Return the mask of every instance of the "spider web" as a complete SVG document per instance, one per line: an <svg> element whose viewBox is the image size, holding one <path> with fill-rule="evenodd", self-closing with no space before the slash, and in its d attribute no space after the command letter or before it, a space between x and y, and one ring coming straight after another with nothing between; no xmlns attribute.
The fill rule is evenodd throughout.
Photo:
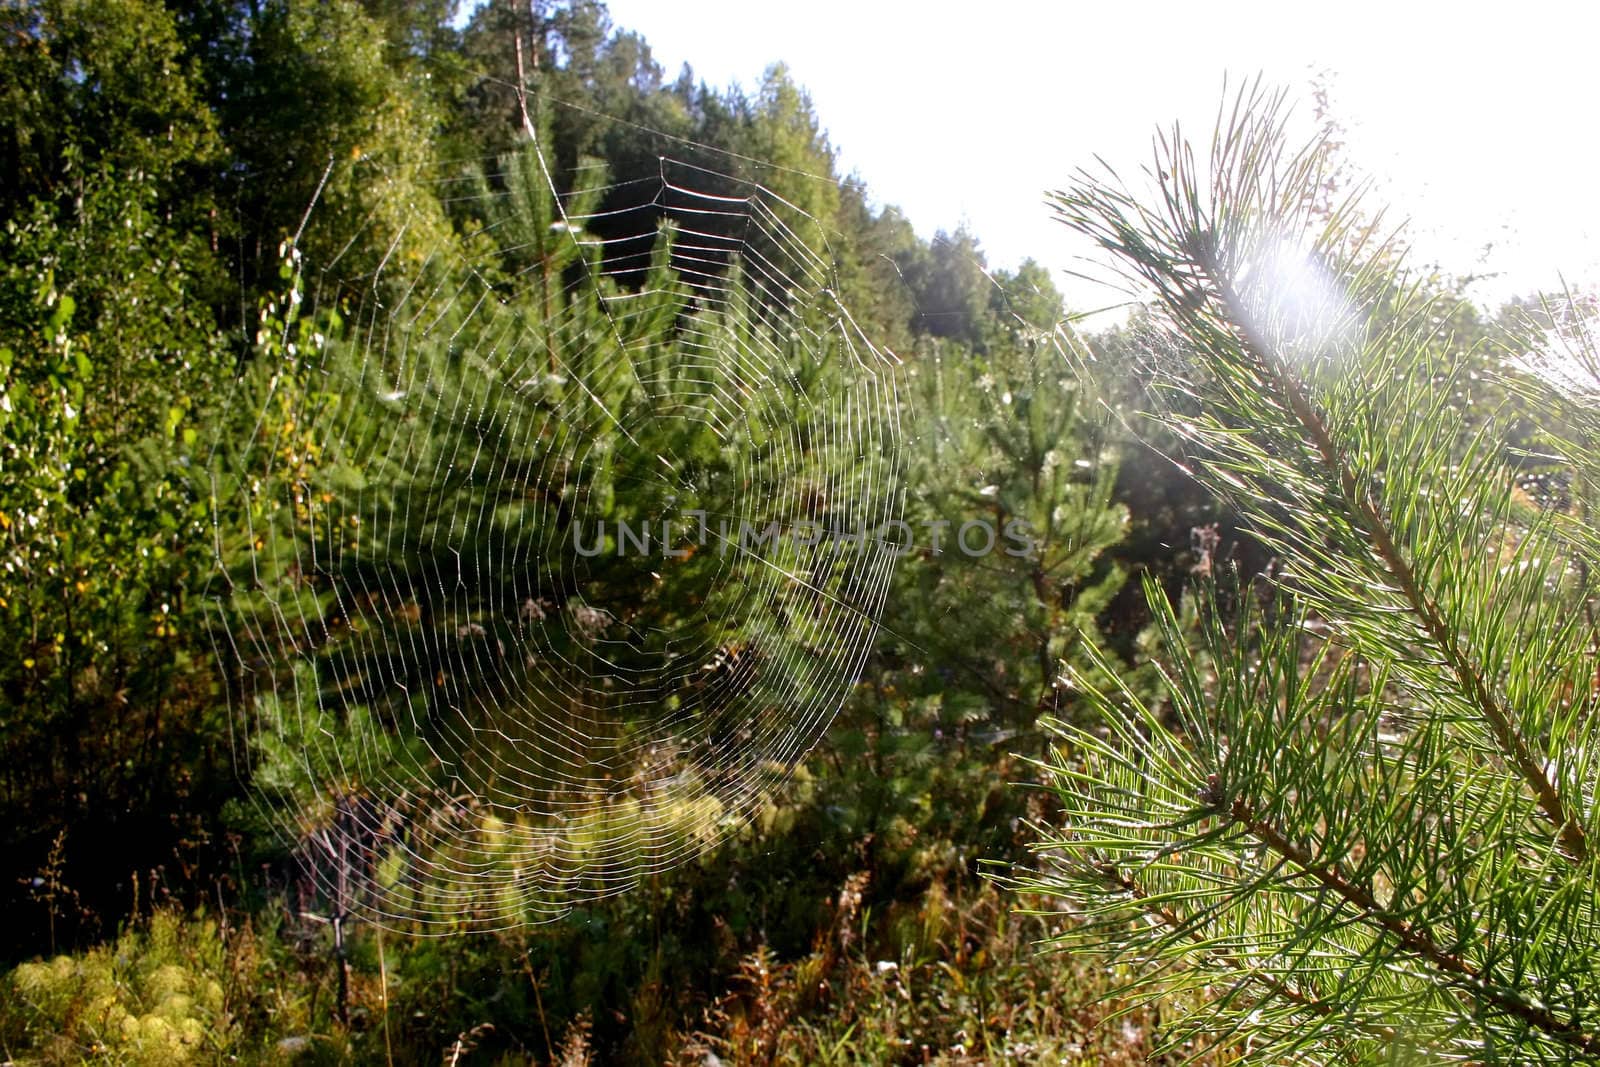
<svg viewBox="0 0 1600 1067"><path fill-rule="evenodd" d="M806 213L753 181L669 157L631 178L588 163L560 193L536 145L518 152L435 178L450 226L424 211L367 220L321 265L286 246L286 270L303 273L310 298L289 300L278 350L245 372L235 407L245 429L218 443L211 460L219 569L212 596L220 651L236 668L230 692L237 756L251 783L252 814L298 855L335 912L423 934L544 922L698 856L744 826L822 734L846 697L872 644L898 546L878 535L902 510L897 359L864 336L836 294L825 233ZM361 247L384 249L371 269L361 267Z"/></svg>

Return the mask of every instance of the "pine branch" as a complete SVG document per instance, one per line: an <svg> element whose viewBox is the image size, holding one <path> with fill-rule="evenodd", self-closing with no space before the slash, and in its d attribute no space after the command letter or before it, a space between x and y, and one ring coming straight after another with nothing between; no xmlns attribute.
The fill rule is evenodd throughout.
<svg viewBox="0 0 1600 1067"><path fill-rule="evenodd" d="M1349 1015L1345 1009L1334 1005L1285 981L1248 966L1236 957L1206 950L1201 954L1204 960L1235 972L1243 979L1261 987L1267 995L1283 999L1325 1020ZM1143 887L1112 863L1106 862L1095 867L1109 885L1139 902L1143 913L1205 950L1207 941L1192 922L1187 922L1171 909L1151 903L1149 895ZM1384 1041L1394 1041L1398 1035L1392 1027L1371 1024L1363 1020L1354 1020L1365 1036Z"/></svg>
<svg viewBox="0 0 1600 1067"><path fill-rule="evenodd" d="M1490 728L1495 739L1532 790L1542 811L1558 832L1566 851L1578 862L1588 861L1586 834L1516 728L1511 711L1501 705L1424 589L1397 545L1385 519L1368 492L1362 488L1313 403L1251 320L1236 290L1211 253L1200 262L1216 287L1250 354L1268 371L1311 440L1328 471L1336 477L1344 502L1361 520L1375 551Z"/></svg>
<svg viewBox="0 0 1600 1067"><path fill-rule="evenodd" d="M1267 548L1282 556L1281 607L1261 621L1243 595L1237 622L1203 606L1197 632L1184 631L1163 591L1146 586L1165 655L1166 705L1153 705L1109 671L1071 679L1102 727L1051 727L1064 744L1046 770L1064 819L1043 846L1070 859L1053 884L1084 903L1085 922L1072 936L1137 949L1152 996L1184 957L1204 971L1263 967L1236 1006L1224 995L1215 1010L1281 1052L1279 1023L1328 1050L1381 1060L1396 1042L1362 1040L1397 1016L1397 1040L1452 1056L1522 1063L1600 1059L1599 987L1592 964L1600 926L1589 840L1600 740L1589 564L1600 540L1584 518L1532 510L1513 486L1514 465L1481 409L1460 410L1467 363L1440 332L1446 319L1352 205L1325 207L1307 193L1324 169L1318 148L1286 150L1278 100L1248 91L1217 127L1208 185L1177 131L1157 143L1154 198L1143 203L1119 183L1086 176L1057 202L1061 219L1113 255L1124 278L1157 296L1147 334L1153 390L1171 405L1153 419L1197 454L1196 477L1237 506ZM1580 481L1600 469L1600 450L1583 438L1555 450ZM1257 993L1280 1009L1257 1016L1245 1002Z"/></svg>
<svg viewBox="0 0 1600 1067"><path fill-rule="evenodd" d="M1511 1015L1569 1045L1592 1055L1600 1055L1600 1035L1590 1032L1574 1021L1562 1020L1546 1009L1514 994L1509 987L1491 983L1483 973L1460 955L1442 948L1427 931L1381 905L1369 888L1352 882L1334 865L1320 863L1305 849L1289 840L1273 826L1262 819L1244 798L1235 798L1226 808L1229 818L1268 848L1360 912L1364 918L1398 941L1407 951L1424 960L1479 999L1485 1000Z"/></svg>

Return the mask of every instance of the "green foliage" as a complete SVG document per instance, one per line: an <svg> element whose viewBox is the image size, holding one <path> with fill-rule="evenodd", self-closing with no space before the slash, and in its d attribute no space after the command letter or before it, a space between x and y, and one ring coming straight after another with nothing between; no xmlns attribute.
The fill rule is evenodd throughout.
<svg viewBox="0 0 1600 1067"><path fill-rule="evenodd" d="M339 0L315 9L283 2L252 4L237 13L213 48L230 50L213 59L213 82L223 93L215 103L235 166L228 191L250 239L239 244L240 268L254 285L271 289L277 264L274 251L284 236L299 236L301 251L323 267L338 262L337 278L370 280L386 263L398 266L390 275L409 276L448 231L430 181L437 162L430 134L438 122L424 71L388 65L383 25L354 0ZM300 229L314 211L317 225Z"/></svg>
<svg viewBox="0 0 1600 1067"><path fill-rule="evenodd" d="M981 352L985 342L984 331L985 311L990 304L992 284L986 274L976 238L964 229L953 234L939 233L928 246L914 249L900 266L915 303L915 329L932 336L954 340Z"/></svg>
<svg viewBox="0 0 1600 1067"><path fill-rule="evenodd" d="M154 808L168 841L193 832L188 797L221 787L228 772L208 763L220 754L212 691L195 667L210 654L188 595L208 569L203 498L193 478L199 435L226 358L204 300L213 280L205 250L161 224L156 181L101 165L83 180L72 206L35 200L29 214L7 223L0 281L0 561L0 639L10 653L0 661L0 776L5 782L3 841L26 872L61 829L71 826L74 855L120 855L130 832L148 833Z"/></svg>
<svg viewBox="0 0 1600 1067"><path fill-rule="evenodd" d="M782 229L815 252L825 252L824 234L833 228L839 211L840 189L834 175L834 153L814 111L808 94L796 84L785 66L777 63L766 70L754 99L750 101L741 132L733 141L732 150L760 162L749 176L773 191L779 205L775 208Z"/></svg>
<svg viewBox="0 0 1600 1067"><path fill-rule="evenodd" d="M1205 169L1178 132L1161 140L1155 197L1143 200L1112 179L1085 176L1057 200L1062 219L1112 254L1131 279L1156 292L1149 365L1197 476L1232 504L1282 564L1273 577L1206 609L1198 648L1185 648L1166 596L1147 587L1167 647L1165 700L1150 701L1106 673L1072 677L1106 719L1103 730L1058 725L1059 747L1045 777L1064 808L1058 828L1043 830L1035 887L1065 896L1084 917L1064 939L1106 946L1138 969L1129 986L1139 999L1201 993L1207 1002L1170 1030L1171 1040L1243 1042L1254 1062L1408 1062L1460 1057L1487 1062L1573 1062L1600 1053L1593 874L1595 665L1591 525L1530 501L1518 488L1519 464L1492 419L1458 430L1469 363L1438 327L1451 312L1403 274L1348 201L1317 210L1326 156L1285 147L1279 100L1248 91L1223 115ZM1555 462L1586 478L1593 458L1580 435L1564 436ZM1529 401L1550 405L1551 393L1523 382Z"/></svg>
<svg viewBox="0 0 1600 1067"><path fill-rule="evenodd" d="M1043 800L1009 788L1041 710L1078 714L1053 683L1056 658L1088 665L1104 608L1121 583L1115 441L1065 372L1060 300L1037 264L989 278L973 234L924 243L900 214L839 177L821 118L787 71L775 66L750 95L664 79L642 38L613 28L602 4L483 4L458 35L439 1L60 3L10 5L0 16L0 101L9 123L0 301L0 660L0 898L17 912L0 952L82 951L13 970L0 1006L4 1053L55 1062L346 1059L438 1062L456 1053L548 1059L562 1043L645 1064L745 1042L751 975L764 966L803 1056L867 1060L944 1049L951 1061L1084 1044L1095 1009L1056 1002L1093 981L1028 957L1009 899L978 882L977 862L1019 856L1023 817L1046 817ZM828 651L778 603L728 614L744 562L699 552L663 583L648 561L605 555L572 572L582 596L521 611L518 566L471 570L457 599L429 580L458 561L418 551L465 510L485 518L458 546L467 560L539 559L544 541L570 541L570 512L505 495L525 471L592 461L572 482L609 522L784 498L775 428L792 429L819 475L903 457L827 444L817 407L853 383L789 334L840 338L828 314L776 315L790 295L752 278L791 236L871 334L909 362L910 520L947 522L944 554L903 558L893 626L834 731L782 786L782 764L752 825L697 863L581 909L537 935L384 942L372 928L328 921L353 902L316 876L329 830L383 778L405 783L416 813L444 810L419 746L467 746L416 727L430 706L470 695L492 727L496 689L540 670L538 692L563 692L557 662L594 673L595 641L538 614L597 609L642 637L606 650L621 670L651 661L661 632L751 656L748 633L765 629L772 657ZM704 168L707 192L762 197L789 235L727 267L728 306L704 307L672 269L669 225L636 275L604 278L607 213L628 211L665 154ZM736 361L696 359L683 338L698 327L728 343L769 344L793 385L714 432L702 401L741 388ZM418 594L359 629L337 599L380 567ZM493 843L528 830L501 809L449 808L493 874ZM635 797L623 796L561 830L567 852L603 851ZM962 524L981 517L1003 535L983 559L950 551ZM781 520L851 518L852 503L790 496ZM538 625L558 653L537 669L503 654ZM399 308L432 325L396 347L379 336ZM572 216L598 210L592 235L560 233L552 183ZM715 820L688 804L655 815L686 833ZM678 755L684 780L715 775L716 751ZM476 904L526 916L538 902L484 891ZM1033 556L1004 555L1012 519L1040 541ZM483 785L499 756L490 740L461 773ZM566 441L525 432L555 412L579 431ZM838 560L796 555L778 562L826 580ZM685 491L637 474L675 456ZM227 921L173 916L225 901ZM386 461L382 440L405 440L412 462ZM490 440L493 463L457 463ZM293 649L299 671L266 676ZM402 399L421 376L437 391ZM498 678L471 665L497 656Z"/></svg>
<svg viewBox="0 0 1600 1067"><path fill-rule="evenodd" d="M337 971L329 963L328 927L269 907L252 916L183 917L167 907L90 951L20 965L0 978L0 1047L24 1063L178 1063L183 1062L428 1064L470 1053L487 1062L556 1063L578 1048L598 1063L703 1063L709 1051L728 1063L880 1063L911 1059L955 1065L991 1062L1003 1056L1085 1065L1143 1063L1162 1037L1162 1017L1113 999L1095 962L1037 953L1034 942L1053 931L1043 920L1016 913L1014 899L987 882L945 876L901 899L875 892L868 871L834 877L801 864L808 805L803 789L774 800L792 819L631 896L600 903L537 935L412 940L357 928L348 947L348 1025L337 1018ZM803 877L749 884L777 859L794 861Z"/></svg>
<svg viewBox="0 0 1600 1067"><path fill-rule="evenodd" d="M51 1063L80 1062L85 1059L128 1065L206 1062L231 1043L224 984L226 942L217 937L215 923L189 925L170 912L159 913L145 930L133 931L80 957L58 956L48 961L20 965L5 978L7 1007L0 1015L7 1045L36 1048Z"/></svg>
<svg viewBox="0 0 1600 1067"><path fill-rule="evenodd" d="M1007 734L1031 730L1038 714L1056 708L1058 664L1098 639L1096 620L1123 582L1123 572L1107 555L1121 536L1127 513L1110 498L1118 466L1106 419L1073 375L1066 351L1079 342L1054 326L1062 310L1052 285L1031 263L1015 277L1003 275L994 287L995 313L982 319L989 337L984 356L937 338L925 342L908 373L918 432L907 473L912 492L906 509L912 552L902 562L887 624L885 660L896 665L877 683L946 710L940 728L958 732L984 723Z"/></svg>
<svg viewBox="0 0 1600 1067"><path fill-rule="evenodd" d="M529 144L474 179L482 198L457 214L471 261L440 253L418 271L427 286L383 278L396 293L438 292L379 315L301 307L298 247L286 246L287 300L264 307L259 350L212 457L221 574L213 589L220 626L264 672L242 679L240 735L289 837L309 841L340 821L349 803L392 803L397 821L454 820L427 855L412 835L397 836L370 865L388 873L355 893L390 915L466 925L488 916L515 923L557 914L601 876L583 866L589 856L633 855L634 822L649 819L652 848L671 851L716 837L748 777L779 776L793 756L755 750L742 777L725 769L746 702L700 711L693 678L680 692L636 696L629 676L651 677L676 641L785 665L822 653L820 627L789 617L783 588L750 604L768 565L831 589L846 564L783 539L763 558L703 543L671 562L616 551L620 521L638 530L664 516L755 517L792 529L802 521L850 523L849 507L794 492L795 469L814 470L818 485L846 485L839 472L893 461L831 442L832 405L857 388L857 368L795 338L820 313L769 306L779 298L732 261L716 300L699 309L674 267L673 228L663 227L634 293L564 221L540 157ZM693 742L671 752L682 799L649 796L633 768L605 754L683 706L705 721ZM444 878L399 877L411 867L455 873L472 863L472 905L451 907ZM527 741L561 728L583 736L591 767ZM848 680L806 677L782 667L783 699L806 706L812 686L848 689ZM576 552L579 519L611 539L590 559ZM401 349L385 345L394 322L426 322ZM537 694L538 728L518 720L527 693ZM563 826L529 811L586 809ZM578 191L564 205L581 217L597 196ZM723 397L751 396L746 410L722 412ZM770 354L774 367L739 362L750 351ZM581 726L603 705L612 727ZM279 666L299 659L314 668L292 677ZM752 513L740 493L781 508ZM444 801L464 784L473 801ZM256 696L296 689L296 701ZM540 842L537 859L516 843Z"/></svg>
<svg viewBox="0 0 1600 1067"><path fill-rule="evenodd" d="M173 13L162 4L136 0L51 0L41 3L10 3L0 10L0 33L7 43L0 56L0 115L4 115L6 150L0 153L0 202L7 216L25 208L31 198L62 202L78 192L87 176L115 171L152 182L194 219L208 205L178 196L178 184L217 162L220 147L215 119L205 104L195 61L185 50Z"/></svg>

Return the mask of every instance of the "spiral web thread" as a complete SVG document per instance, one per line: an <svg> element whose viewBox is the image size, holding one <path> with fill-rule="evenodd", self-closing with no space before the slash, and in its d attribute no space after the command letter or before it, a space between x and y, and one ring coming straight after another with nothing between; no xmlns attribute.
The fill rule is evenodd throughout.
<svg viewBox="0 0 1600 1067"><path fill-rule="evenodd" d="M253 428L242 443L220 442L213 465L219 568L214 599L220 648L236 665L236 751L253 784L254 813L298 853L331 911L418 933L499 928L546 921L696 857L745 825L823 732L851 689L874 637L897 547L877 535L900 515L898 360L863 336L833 290L825 240L815 221L759 184L663 157L650 174L615 179L601 166L579 166L575 189L559 194L533 145L520 153L439 177L439 199L467 237L417 243L430 218L405 219L372 271L349 272L354 253L304 265L314 305L344 312L285 333L287 354L240 385Z"/></svg>

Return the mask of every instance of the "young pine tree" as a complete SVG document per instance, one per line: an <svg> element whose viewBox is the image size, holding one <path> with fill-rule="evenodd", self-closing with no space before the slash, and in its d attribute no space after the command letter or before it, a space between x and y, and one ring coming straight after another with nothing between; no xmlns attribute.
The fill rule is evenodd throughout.
<svg viewBox="0 0 1600 1067"><path fill-rule="evenodd" d="M1248 91L1221 119L1207 161L1175 132L1158 140L1151 200L1139 199L1116 177L1083 176L1055 200L1061 220L1115 258L1127 279L1155 293L1144 350L1161 420L1183 443L1182 462L1237 509L1278 562L1235 597L1207 598L1199 640L1178 633L1173 606L1151 585L1152 610L1166 631L1165 700L1150 703L1103 671L1073 679L1103 718L1092 730L1061 723L1047 782L1063 804L1062 821L1044 832L1029 887L1071 902L1066 940L1109 948L1126 967L1133 1002L1164 997L1183 1008L1165 1036L1173 1049L1231 1048L1253 1062L1569 1062L1600 1057L1595 785L1597 771L1596 531L1580 501L1596 476L1595 362L1560 353L1507 363L1522 396L1549 439L1548 455L1532 457L1503 445L1502 422L1464 411L1469 362L1436 327L1446 313L1403 273L1398 256L1350 202L1327 203L1324 150L1288 146L1281 99ZM1535 461L1549 467L1539 499L1525 491Z"/></svg>

